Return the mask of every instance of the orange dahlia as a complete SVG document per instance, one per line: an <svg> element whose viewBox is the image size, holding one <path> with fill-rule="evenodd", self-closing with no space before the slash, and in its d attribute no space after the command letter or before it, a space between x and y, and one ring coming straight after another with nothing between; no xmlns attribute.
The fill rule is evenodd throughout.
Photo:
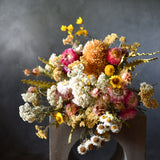
<svg viewBox="0 0 160 160"><path fill-rule="evenodd" d="M83 54L83 60L87 62L87 65L85 65L85 72L87 75L92 74L96 76L97 76L102 72L104 72L104 69L107 63L106 56L106 50L104 46L103 42L100 41L96 39L95 39L91 41L89 41L87 42L84 47Z"/></svg>

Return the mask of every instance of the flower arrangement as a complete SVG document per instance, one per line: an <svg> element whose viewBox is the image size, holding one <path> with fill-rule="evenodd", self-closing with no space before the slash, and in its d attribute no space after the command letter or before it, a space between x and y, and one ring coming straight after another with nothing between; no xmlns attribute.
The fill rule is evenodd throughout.
<svg viewBox="0 0 160 160"><path fill-rule="evenodd" d="M119 37L114 33L107 35L103 41L91 38L88 34L88 30L84 29L83 20L80 16L76 22L80 28L77 32L72 24L68 26L62 25L61 30L68 33L68 35L63 41L63 45L71 45L72 47L65 49L58 57L54 52L47 61L39 57L39 59L45 64L44 68L40 66L33 69L32 72L28 69L23 70L25 75L39 77L42 75L49 77L50 81L49 82L45 81L26 79L21 81L29 85L30 85L26 93L21 94L25 104L19 107L19 114L22 119L31 123L35 121L42 122L46 116L50 116L53 118L53 122L46 127L36 125L34 129L38 130L36 134L39 138L46 139L48 129L51 125L55 125L57 127L63 123L71 127L71 132L68 141L70 143L72 134L77 127L83 127L85 132L77 149L79 154L83 155L84 154L95 147L99 147L103 146L105 142L109 141L111 132L116 133L120 132L122 125L126 123L126 121L135 117L138 111L144 110L138 105L142 102L145 107L154 109L158 107L158 102L152 97L154 93L154 89L152 85L142 82L139 89L135 89L131 86L136 76L133 71L137 65L150 62L157 59L157 57L146 59L138 59L134 60L134 57L143 56L150 56L159 53L159 51L151 53L138 53L137 51L140 44L136 42L131 45L126 44L126 38L122 36ZM86 41L83 45L80 41ZM118 48L116 45L118 42Z"/></svg>

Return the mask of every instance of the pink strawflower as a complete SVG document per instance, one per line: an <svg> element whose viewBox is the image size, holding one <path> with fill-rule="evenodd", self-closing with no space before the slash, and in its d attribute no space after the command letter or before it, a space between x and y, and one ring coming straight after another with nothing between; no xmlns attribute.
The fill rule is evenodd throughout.
<svg viewBox="0 0 160 160"><path fill-rule="evenodd" d="M130 90L125 99L125 104L128 109L134 109L138 104L139 103L137 95L133 92L131 91Z"/></svg>
<svg viewBox="0 0 160 160"><path fill-rule="evenodd" d="M126 95L127 97L128 91L128 89L124 84L120 89L116 88L112 88L108 87L107 90L108 88L108 93L110 96L111 103L112 102L124 102Z"/></svg>
<svg viewBox="0 0 160 160"><path fill-rule="evenodd" d="M124 120L126 120L131 119L135 117L137 113L137 110L133 109L127 109L123 110L121 113L120 111L119 117Z"/></svg>
<svg viewBox="0 0 160 160"><path fill-rule="evenodd" d="M71 48L69 48L67 49L62 52L62 56L63 56L61 60L61 63L66 66L67 66L75 61L79 59L79 57L75 51Z"/></svg>
<svg viewBox="0 0 160 160"><path fill-rule="evenodd" d="M75 115L77 112L77 105L73 103L68 103L70 104L67 104L65 109L66 113L68 116Z"/></svg>
<svg viewBox="0 0 160 160"><path fill-rule="evenodd" d="M122 81L126 84L130 84L131 82L131 73L130 73L126 71L124 71L121 75Z"/></svg>
<svg viewBox="0 0 160 160"><path fill-rule="evenodd" d="M94 88L90 93L91 96L95 98L96 98L102 94L102 93L101 89L97 88Z"/></svg>
<svg viewBox="0 0 160 160"><path fill-rule="evenodd" d="M122 53L122 49L120 48L113 47L115 48L111 48L111 49L107 51L107 56L106 57L108 62L113 65L118 65L120 62L123 54Z"/></svg>

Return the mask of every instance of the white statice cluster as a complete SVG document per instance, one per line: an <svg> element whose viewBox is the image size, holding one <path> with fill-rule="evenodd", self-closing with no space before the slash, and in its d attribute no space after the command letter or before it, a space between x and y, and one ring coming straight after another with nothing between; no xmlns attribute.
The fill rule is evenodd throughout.
<svg viewBox="0 0 160 160"><path fill-rule="evenodd" d="M43 108L39 106L33 107L30 106L29 103L25 103L25 104L20 106L19 109L19 113L20 117L24 120L22 121L28 121L29 123L33 123L34 121L38 121L40 122L44 119L46 115L44 114L43 113Z"/></svg>
<svg viewBox="0 0 160 160"><path fill-rule="evenodd" d="M59 109L63 107L63 100L61 96L58 97L57 94L57 86L56 85L52 85L51 88L50 87L47 91L47 99L49 103L51 106L55 106L57 110L58 109Z"/></svg>
<svg viewBox="0 0 160 160"><path fill-rule="evenodd" d="M21 95L24 101L24 102L37 103L38 99L37 98L37 94L36 93L26 92L27 93L22 93Z"/></svg>
<svg viewBox="0 0 160 160"><path fill-rule="evenodd" d="M94 76L91 76L91 78L88 78L86 74L83 73L84 67L82 64L78 66L76 65L74 66L72 72L71 72L67 75L70 77L69 84L72 90L72 93L74 97L72 101L76 104L76 105L81 106L84 108L89 106L89 105L93 103L93 99L90 95L89 93L91 90L91 86L96 84L96 80Z"/></svg>
<svg viewBox="0 0 160 160"><path fill-rule="evenodd" d="M102 72L99 76L97 82L96 87L101 89L103 92L103 93L107 93L107 88L109 85L109 80L106 75Z"/></svg>

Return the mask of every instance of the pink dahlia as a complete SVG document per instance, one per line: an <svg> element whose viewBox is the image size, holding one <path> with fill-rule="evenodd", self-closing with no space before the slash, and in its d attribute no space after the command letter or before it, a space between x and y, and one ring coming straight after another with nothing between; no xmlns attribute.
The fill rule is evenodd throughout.
<svg viewBox="0 0 160 160"><path fill-rule="evenodd" d="M110 98L111 102L115 102L113 103L118 102L124 102L125 98L128 93L128 88L124 85L120 88L112 88L108 87L107 90L108 88L108 93L110 96Z"/></svg>
<svg viewBox="0 0 160 160"><path fill-rule="evenodd" d="M107 51L107 56L106 57L108 62L113 65L118 65L120 62L123 54L122 53L122 49L120 48L113 47L115 48L111 48L111 49Z"/></svg>
<svg viewBox="0 0 160 160"><path fill-rule="evenodd" d="M137 113L137 110L133 109L127 109L123 110L121 113L120 111L119 117L124 120L126 120L131 119L135 117Z"/></svg>
<svg viewBox="0 0 160 160"><path fill-rule="evenodd" d="M75 51L71 48L69 48L67 49L62 52L62 56L63 56L61 60L61 63L66 66L67 66L75 61L79 59L79 57Z"/></svg>
<svg viewBox="0 0 160 160"><path fill-rule="evenodd" d="M75 115L77 112L77 105L73 103L68 103L70 104L67 104L65 109L66 113L68 116Z"/></svg>
<svg viewBox="0 0 160 160"><path fill-rule="evenodd" d="M134 109L138 104L139 103L137 95L133 92L131 91L130 90L125 99L125 104L128 109Z"/></svg>

